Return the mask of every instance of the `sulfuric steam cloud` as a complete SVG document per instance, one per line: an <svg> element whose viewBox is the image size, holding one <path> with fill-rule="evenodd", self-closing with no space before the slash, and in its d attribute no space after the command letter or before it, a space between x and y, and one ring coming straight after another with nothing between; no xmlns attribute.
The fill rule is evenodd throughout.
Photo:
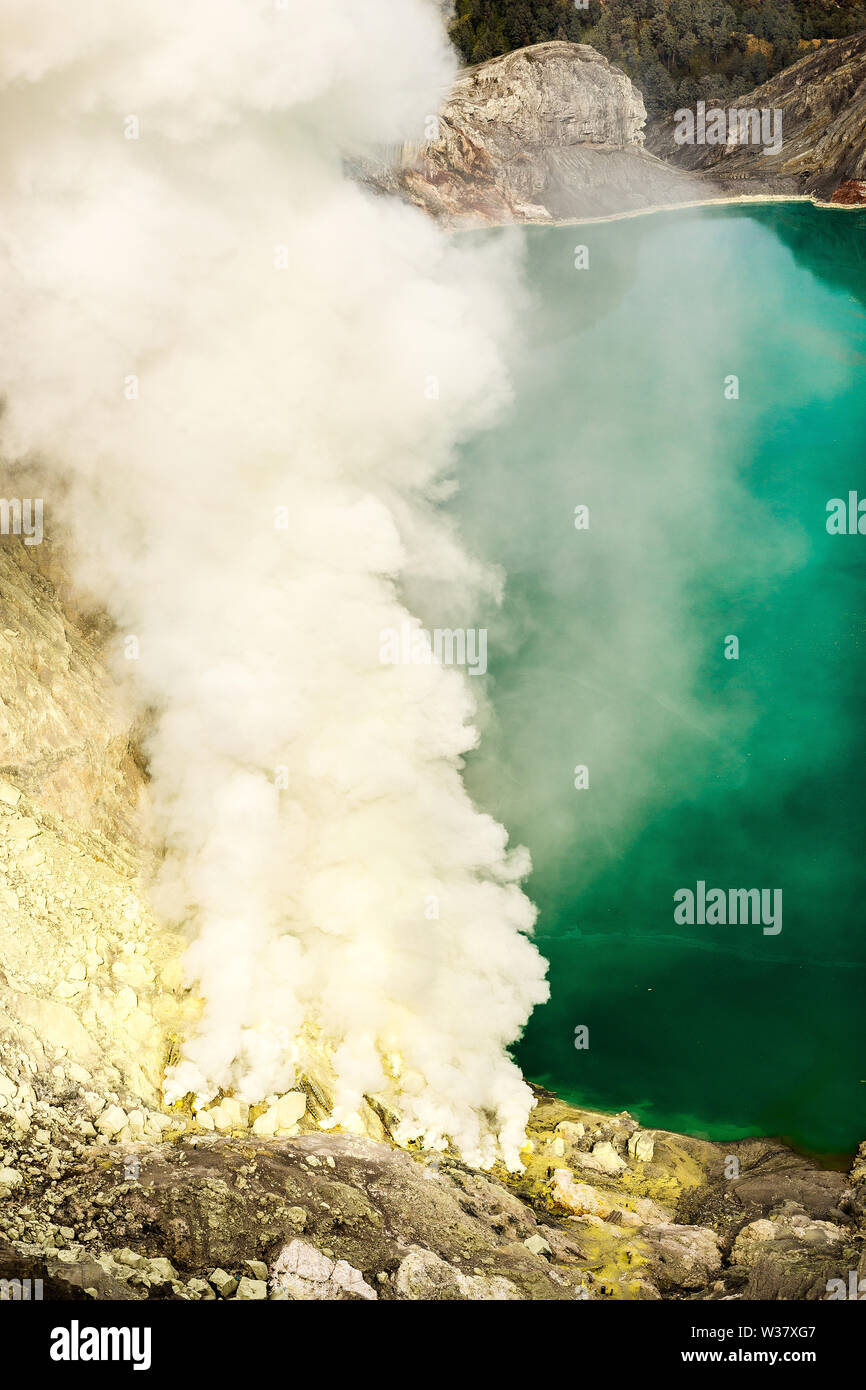
<svg viewBox="0 0 866 1390"><path fill-rule="evenodd" d="M528 856L508 850L506 831L472 806L461 781L461 756L475 743L473 683L456 666L381 663L380 633L406 623L406 586L431 594L445 580L469 617L473 595L492 584L439 513L460 440L493 420L509 393L501 346L513 330L519 283L511 252L501 246L457 247L418 212L363 191L344 174L343 157L378 144L419 138L448 85L453 67L434 0L184 0L79 0L5 0L0 47L3 338L0 353L3 457L39 461L75 538L80 584L109 608L118 625L117 664L140 708L158 712L147 745L158 836L168 849L154 902L190 930L187 975L207 1004L167 1085L168 1098L231 1089L251 1101L292 1086L306 1067L328 1066L335 1122L350 1124L365 1095L377 1095L401 1115L400 1137L439 1146L449 1137L472 1162L517 1161L531 1095L506 1050L546 991L543 962L528 939L535 912L520 887ZM56 515L46 480L46 528Z"/></svg>

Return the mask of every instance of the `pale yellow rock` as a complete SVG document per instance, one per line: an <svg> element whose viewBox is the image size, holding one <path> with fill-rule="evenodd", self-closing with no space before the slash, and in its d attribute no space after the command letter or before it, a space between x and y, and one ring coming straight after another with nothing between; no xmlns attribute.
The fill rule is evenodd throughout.
<svg viewBox="0 0 866 1390"><path fill-rule="evenodd" d="M585 1135L585 1128L582 1122L561 1121L556 1127L555 1133L562 1138L567 1143L572 1143Z"/></svg>
<svg viewBox="0 0 866 1390"><path fill-rule="evenodd" d="M539 1234L537 1233L523 1241L524 1246L532 1253L539 1256L552 1254L551 1245Z"/></svg>
<svg viewBox="0 0 866 1390"><path fill-rule="evenodd" d="M37 558L19 548L0 546L0 595L16 614L16 636L11 644L0 638L0 762L16 768L14 786L5 775L0 782L0 1032L12 1048L12 1075L20 1057L48 1076L63 1057L63 1071L73 1083L95 1091L111 1085L132 1105L156 1106L168 1047L167 1031L137 1005L147 1001L156 971L166 965L180 983L181 938L152 918L142 886L153 877L149 846L139 811L144 779L129 742L128 712L114 701L100 658L101 643L88 619L81 629L76 615L62 611L59 561L41 547ZM166 1001L165 1019L175 1037L184 1032ZM82 1069L78 1078L69 1068L73 1063ZM124 965L112 976L113 961Z"/></svg>
<svg viewBox="0 0 866 1390"><path fill-rule="evenodd" d="M182 959L178 956L177 958L165 963L161 970L161 980L164 986L168 991L172 992L180 988L183 983L183 970Z"/></svg>
<svg viewBox="0 0 866 1390"><path fill-rule="evenodd" d="M640 1162L651 1162L654 1154L654 1135L644 1131L635 1131L628 1140L628 1154Z"/></svg>
<svg viewBox="0 0 866 1390"><path fill-rule="evenodd" d="M74 998L82 992L86 986L83 982L75 980L66 980L60 982L55 988L53 992L58 999L65 1000L70 1000Z"/></svg>
<svg viewBox="0 0 866 1390"><path fill-rule="evenodd" d="M261 1137L273 1137L276 1133L278 1125L278 1112L276 1107L271 1107L254 1121L252 1128L254 1133Z"/></svg>
<svg viewBox="0 0 866 1390"><path fill-rule="evenodd" d="M7 834L10 840L17 841L28 841L40 835L40 828L37 822L31 817L22 817L11 820L7 825Z"/></svg>
<svg viewBox="0 0 866 1390"><path fill-rule="evenodd" d="M110 1138L120 1133L126 1123L126 1115L122 1108L116 1105L109 1105L100 1115L96 1122L96 1127L99 1132Z"/></svg>
<svg viewBox="0 0 866 1390"><path fill-rule="evenodd" d="M136 959L127 959L116 961L112 967L112 974L124 983L136 989L140 989L153 982L155 973L149 963Z"/></svg>
<svg viewBox="0 0 866 1390"><path fill-rule="evenodd" d="M306 1111L306 1095L302 1092L291 1092L282 1096L277 1103L278 1123L278 1129L290 1129L303 1117Z"/></svg>
<svg viewBox="0 0 866 1390"><path fill-rule="evenodd" d="M236 1300L241 1301L263 1300L267 1299L267 1285L265 1281L242 1277L239 1282L234 1296Z"/></svg>
<svg viewBox="0 0 866 1390"><path fill-rule="evenodd" d="M153 1021L150 1015L145 1009L137 1008L125 1019L125 1026L128 1033L139 1042L143 1043L147 1041L153 1029Z"/></svg>
<svg viewBox="0 0 866 1390"><path fill-rule="evenodd" d="M10 783L4 779L0 779L0 802L13 807L17 805L21 797L21 792Z"/></svg>
<svg viewBox="0 0 866 1390"><path fill-rule="evenodd" d="M556 1201L573 1213L580 1215L589 1214L603 1219L610 1215L615 1208L615 1204L600 1190L588 1184L577 1181L570 1169L561 1168L554 1171L552 1182L552 1193Z"/></svg>
<svg viewBox="0 0 866 1390"><path fill-rule="evenodd" d="M64 1003L37 998L31 995L13 994L12 1001L15 1011L19 1017L29 1024L43 1041L49 1043L57 1050L63 1049L72 1055L79 1063L90 1064L96 1061L100 1054L95 1042L85 1029L72 1009Z"/></svg>
<svg viewBox="0 0 866 1390"><path fill-rule="evenodd" d="M239 1128L245 1127L247 1121L249 1110L248 1104L240 1101L234 1097L224 1097L220 1103L220 1107L223 1113L230 1121L232 1127Z"/></svg>
<svg viewBox="0 0 866 1390"><path fill-rule="evenodd" d="M238 1279L221 1268L215 1268L208 1276L208 1281L222 1298L228 1298L232 1296L238 1286Z"/></svg>
<svg viewBox="0 0 866 1390"><path fill-rule="evenodd" d="M636 1228L646 1224L644 1218L637 1214L637 1212L633 1212L620 1208L620 1221L622 1226Z"/></svg>
<svg viewBox="0 0 866 1390"><path fill-rule="evenodd" d="M158 1112L150 1112L148 1122L151 1127L159 1132L171 1129L176 1122L176 1117L166 1114Z"/></svg>
<svg viewBox="0 0 866 1390"><path fill-rule="evenodd" d="M176 1016L178 1009L178 1003L176 998L170 994L162 993L151 1001L151 1008L156 1019L161 1022L167 1022Z"/></svg>
<svg viewBox="0 0 866 1390"><path fill-rule="evenodd" d="M572 1155L572 1160L591 1171L598 1172L607 1176L617 1176L625 1170L627 1166L626 1162L621 1158L609 1141L598 1141L594 1145L590 1154L578 1153Z"/></svg>
<svg viewBox="0 0 866 1390"><path fill-rule="evenodd" d="M217 1106L211 1108L210 1112L216 1129L222 1132L229 1132L236 1129L242 1129L246 1127L249 1107L232 1097L224 1097Z"/></svg>
<svg viewBox="0 0 866 1390"><path fill-rule="evenodd" d="M45 861L45 854L41 847L34 845L30 842L31 846L23 853L18 853L16 861L17 868L25 872L29 872L41 866Z"/></svg>
<svg viewBox="0 0 866 1390"><path fill-rule="evenodd" d="M115 997L115 1009L120 1018L125 1018L137 1008L138 1002L138 998L134 991L127 986L123 986L117 993Z"/></svg>

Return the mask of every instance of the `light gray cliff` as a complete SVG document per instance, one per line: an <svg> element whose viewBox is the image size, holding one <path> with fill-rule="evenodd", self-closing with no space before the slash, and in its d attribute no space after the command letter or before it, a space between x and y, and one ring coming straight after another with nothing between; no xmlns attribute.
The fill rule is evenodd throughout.
<svg viewBox="0 0 866 1390"><path fill-rule="evenodd" d="M642 97L626 75L589 46L556 41L527 47L462 71L438 120L438 129L425 146L406 146L391 169L365 170L366 180L382 190L397 191L442 220L543 221L609 215L687 199L690 180L644 150L645 109Z"/></svg>

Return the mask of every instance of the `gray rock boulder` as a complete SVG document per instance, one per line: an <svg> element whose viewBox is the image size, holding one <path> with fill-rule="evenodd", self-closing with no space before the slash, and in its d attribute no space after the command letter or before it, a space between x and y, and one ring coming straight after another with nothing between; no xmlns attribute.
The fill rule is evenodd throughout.
<svg viewBox="0 0 866 1390"><path fill-rule="evenodd" d="M284 1292L293 1299L308 1301L339 1301L356 1298L375 1301L379 1295L365 1280L361 1272L344 1260L335 1260L324 1255L309 1242L295 1238L281 1251L275 1263L272 1278L273 1289Z"/></svg>
<svg viewBox="0 0 866 1390"><path fill-rule="evenodd" d="M671 1223L643 1228L642 1233L649 1246L649 1264L651 1281L663 1294L679 1290L693 1290L705 1288L714 1278L722 1267L722 1255L718 1235L709 1229Z"/></svg>

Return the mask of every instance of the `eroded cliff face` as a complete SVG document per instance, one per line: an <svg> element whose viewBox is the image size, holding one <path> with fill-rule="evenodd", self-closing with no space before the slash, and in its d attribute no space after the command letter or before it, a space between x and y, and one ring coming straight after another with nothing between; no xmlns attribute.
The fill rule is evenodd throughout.
<svg viewBox="0 0 866 1390"><path fill-rule="evenodd" d="M738 110L763 109L782 111L781 143L778 150L745 143L727 145L675 144L673 118L656 124L649 142L655 153L682 169L698 173L706 184L718 186L728 195L809 195L846 206L866 202L866 33L824 46L733 103Z"/></svg>
<svg viewBox="0 0 866 1390"><path fill-rule="evenodd" d="M472 219L483 222L555 220L609 215L685 200L690 180L647 153L643 146L646 115L642 97L626 75L587 45L553 42L526 47L463 71L438 119L438 128L426 144L406 147L391 168L364 171L368 182L383 190L396 191L444 221Z"/></svg>

